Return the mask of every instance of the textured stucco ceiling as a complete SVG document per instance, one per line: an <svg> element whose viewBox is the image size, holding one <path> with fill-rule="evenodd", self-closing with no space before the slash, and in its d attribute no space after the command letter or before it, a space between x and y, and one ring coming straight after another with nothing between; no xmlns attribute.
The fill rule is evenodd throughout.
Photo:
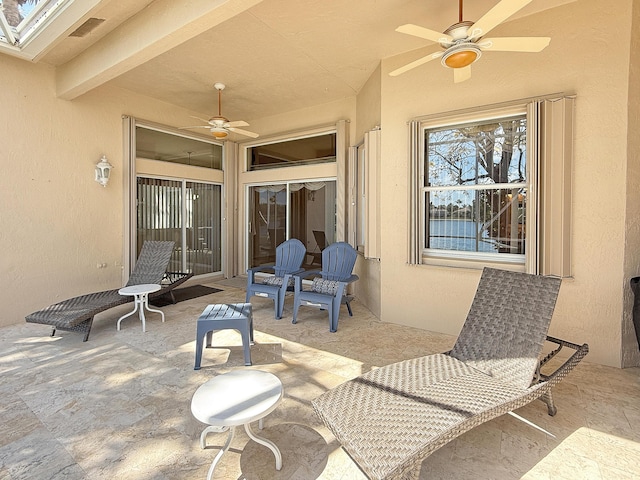
<svg viewBox="0 0 640 480"><path fill-rule="evenodd" d="M396 27L405 23L415 23L441 32L458 20L458 2L451 0L264 0L244 3L244 9L190 39L176 35L176 43L146 53L145 61L123 62L102 81L204 114L216 114L218 100L212 83L223 82L228 86L223 95L223 114L232 119L249 120L354 96L360 90L382 59L426 46L430 42L395 32ZM115 45L122 30L132 39L131 25L155 9L160 21L163 11L170 12L168 0L105 1L84 17L106 18L105 22L84 38L66 37L41 59L62 69L72 70L74 61L86 51L93 55L111 55L110 46ZM498 0L466 0L464 19L476 20L496 4ZM534 0L512 18L521 17L566 3L573 0ZM544 25L539 25L527 34L545 36ZM185 2L184 9L198 2ZM218 1L229 5L237 0ZM196 23L185 22L188 28ZM166 32L169 39L175 32Z"/></svg>

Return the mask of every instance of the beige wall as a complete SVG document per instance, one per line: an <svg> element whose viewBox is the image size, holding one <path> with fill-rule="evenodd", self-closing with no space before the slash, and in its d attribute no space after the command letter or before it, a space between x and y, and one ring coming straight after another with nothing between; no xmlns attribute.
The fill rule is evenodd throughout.
<svg viewBox="0 0 640 480"><path fill-rule="evenodd" d="M600 0L581 0L533 17L504 24L491 33L496 36L551 35L551 45L541 54L488 53L473 69L472 80L453 85L452 73L434 62L397 77L388 77L387 72L417 57L420 51L385 60L357 96L303 110L251 121L251 128L265 136L330 124L342 119L351 120L350 144L358 143L365 131L380 123L382 128L381 199L381 262L359 262L361 300L384 320L455 335L462 325L480 275L478 270L406 265L408 201L406 194L408 176L407 121L418 116L560 92L577 93L572 238L574 278L564 280L550 333L565 339L591 343L590 361L617 366L637 363L638 354L629 338L630 309L629 277L640 274L640 201L636 195L640 174L640 142L634 132L639 128L640 80L636 65L629 71L630 56L638 57L638 32L630 42L632 19L638 27L638 6L632 11L633 0L618 0L615 9ZM123 245L122 114L174 126L185 125L193 112L106 86L70 102L55 98L54 72L51 68L5 57L0 82L0 103L7 114L0 121L2 175L0 179L0 273L5 283L0 294L3 310L0 325L21 323L27 313L73 295L120 286ZM112 182L104 189L93 181L93 167L103 152L115 167ZM96 269L97 263L107 263L107 268ZM612 49L612 31L617 39Z"/></svg>
<svg viewBox="0 0 640 480"><path fill-rule="evenodd" d="M625 312L622 329L623 340L622 345L622 366L640 365L640 353L632 320L633 295L629 285L629 280L640 275L640 134L640 75L640 3L635 2L633 8L631 48L629 60L630 68L629 74L628 125L627 173L626 184L626 215L625 270L623 278L623 285Z"/></svg>
<svg viewBox="0 0 640 480"><path fill-rule="evenodd" d="M0 303L3 307L0 326L23 322L26 314L75 295L122 286L123 232L123 156L122 115L126 114L170 125L179 125L191 121L187 111L118 89L103 87L70 102L55 98L54 70L46 65L37 65L3 55L0 79L0 103L3 113L0 123L0 159L2 171L0 179L0 274L4 284L0 292ZM104 188L94 181L94 167L103 152L114 166L110 183ZM107 268L96 268L104 262Z"/></svg>
<svg viewBox="0 0 640 480"><path fill-rule="evenodd" d="M381 122L381 86L382 82L381 65L379 65L372 74L356 97L357 117L355 132L355 143L361 143L366 132L380 126ZM375 315L380 317L381 311L380 278L381 264L379 259L365 259L363 255L359 255L354 272L359 276L360 280L353 284L353 292L359 300L363 304Z"/></svg>
<svg viewBox="0 0 640 480"><path fill-rule="evenodd" d="M574 279L564 279L551 330L552 334L576 342L588 342L591 346L589 361L620 366L623 274L624 214L626 183L628 73L631 0L616 2L616 8L598 0L581 0L523 20L514 21L496 28L492 36L527 36L550 35L551 45L542 54L488 53L473 68L473 79L454 85L452 72L434 62L394 78L388 72L416 58L416 53L383 60L382 101L382 225L382 320L453 334L458 334L471 301L481 271L427 266L406 266L407 222L407 199L396 192L407 190L407 121L417 116L503 102L557 92L577 93L572 239ZM621 39L612 49L611 32Z"/></svg>

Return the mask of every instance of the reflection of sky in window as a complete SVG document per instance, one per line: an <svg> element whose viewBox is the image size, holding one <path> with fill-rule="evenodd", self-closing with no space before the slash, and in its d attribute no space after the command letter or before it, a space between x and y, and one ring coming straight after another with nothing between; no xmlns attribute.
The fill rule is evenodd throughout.
<svg viewBox="0 0 640 480"><path fill-rule="evenodd" d="M34 2L32 3L26 3L22 5L19 6L19 11L23 18L26 18L33 10L38 2Z"/></svg>

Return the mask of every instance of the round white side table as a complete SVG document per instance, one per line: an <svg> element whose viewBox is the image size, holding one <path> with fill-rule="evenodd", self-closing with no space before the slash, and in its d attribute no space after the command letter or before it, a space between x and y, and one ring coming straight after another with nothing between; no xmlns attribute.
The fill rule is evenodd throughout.
<svg viewBox="0 0 640 480"><path fill-rule="evenodd" d="M274 410L282 400L283 394L283 387L281 381L273 374L258 370L237 370L216 376L199 387L194 394L191 404L191 410L195 418L209 426L203 430L200 439L201 448L206 448L206 434L223 432L228 429L229 433L225 443L214 459L208 472L207 480L211 480L216 466L229 447L234 437L236 426L243 425L248 436L253 440L269 448L275 456L276 470L282 470L282 456L277 446L269 440L256 436L251 429L250 422L259 421L259 428L262 429L263 418Z"/></svg>
<svg viewBox="0 0 640 480"><path fill-rule="evenodd" d="M120 318L117 323L117 330L120 331L120 325L122 320L134 314L138 311L142 326L142 331L146 333L146 324L144 312L145 307L148 311L152 312L161 313L163 323L165 320L164 314L161 310L151 309L148 303L148 295L160 290L161 286L157 284L141 284L124 287L118 290L119 295L127 295L134 296L134 310Z"/></svg>

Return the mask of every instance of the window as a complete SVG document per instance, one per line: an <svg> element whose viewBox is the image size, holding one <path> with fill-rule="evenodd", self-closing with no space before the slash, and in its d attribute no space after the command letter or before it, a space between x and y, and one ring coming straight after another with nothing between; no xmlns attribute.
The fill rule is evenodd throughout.
<svg viewBox="0 0 640 480"><path fill-rule="evenodd" d="M250 267L275 263L276 246L290 238L297 238L308 247L305 262L308 266L321 264L321 251L328 245L335 242L336 230L336 181L332 179L257 185L248 187L249 205L248 243L249 255L249 263Z"/></svg>
<svg viewBox="0 0 640 480"><path fill-rule="evenodd" d="M175 241L175 247L170 264L169 271L191 272L195 275L218 273L222 270L222 233L221 229L222 201L222 187L218 185L182 180L159 179L139 176L137 180L137 206L136 243L138 253L146 240Z"/></svg>
<svg viewBox="0 0 640 480"><path fill-rule="evenodd" d="M136 125L136 157L185 165L222 170L222 144L210 142L183 134L179 134L146 126Z"/></svg>
<svg viewBox="0 0 640 480"><path fill-rule="evenodd" d="M248 171L256 170L331 162L336 162L336 132L325 134L294 139L249 147L247 152L248 160Z"/></svg>
<svg viewBox="0 0 640 480"><path fill-rule="evenodd" d="M423 203L422 208L425 218L424 247L428 255L455 254L462 251L470 257L481 256L524 263L526 221L527 187L526 142L527 123L525 114L515 116L454 125L449 125L425 129L424 135L425 139Z"/></svg>
<svg viewBox="0 0 640 480"><path fill-rule="evenodd" d="M345 241L347 236L347 145L349 121L341 120L332 125L325 125L242 143L239 148L239 171L237 181L240 194L238 214L244 221L239 230L243 237L241 247L245 261L239 267L240 272L250 267L272 262L277 244L289 238L298 238L307 247L306 266L319 265L322 247L337 241ZM258 153L268 151L278 151L278 157L290 159L282 162L255 164Z"/></svg>
<svg viewBox="0 0 640 480"><path fill-rule="evenodd" d="M570 237L571 213L571 176L574 97L548 97L540 100L526 101L417 119L411 122L410 202L409 263L475 267L497 263L533 273L566 277L571 275Z"/></svg>

